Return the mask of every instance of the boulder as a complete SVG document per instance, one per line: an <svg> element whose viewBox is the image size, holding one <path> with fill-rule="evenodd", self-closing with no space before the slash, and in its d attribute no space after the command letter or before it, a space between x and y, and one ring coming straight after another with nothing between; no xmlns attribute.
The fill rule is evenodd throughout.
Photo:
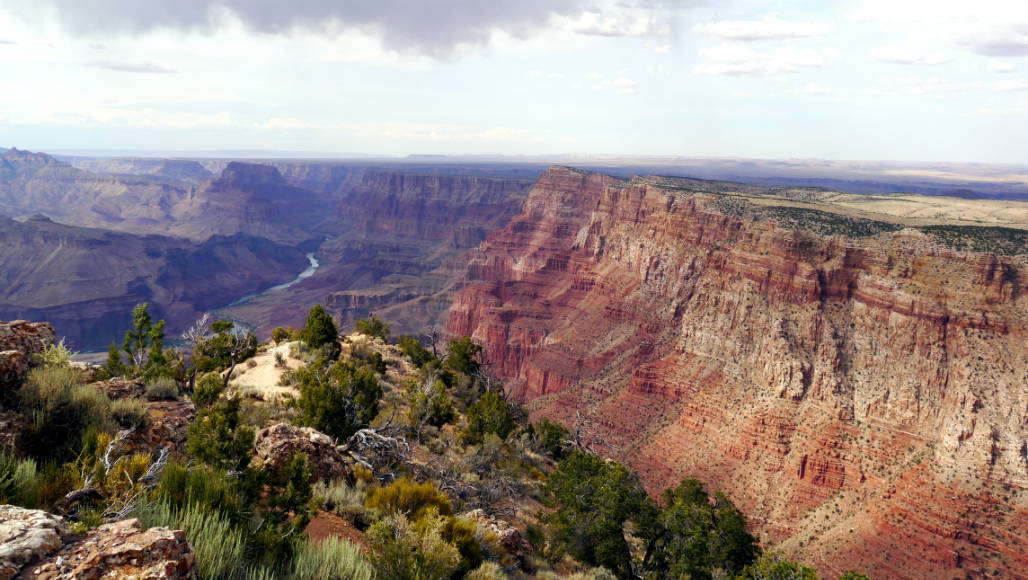
<svg viewBox="0 0 1028 580"><path fill-rule="evenodd" d="M516 558L521 559L534 551L516 527L507 521L487 515L482 509L474 509L463 516L473 521L482 528L494 534L497 538L501 547L508 553Z"/></svg>
<svg viewBox="0 0 1028 580"><path fill-rule="evenodd" d="M188 427L194 420L196 416L196 406L187 398L167 401L149 401L144 403L150 418L150 424L147 430L142 434L143 442L148 448L153 449L168 445L177 451L184 453Z"/></svg>
<svg viewBox="0 0 1028 580"><path fill-rule="evenodd" d="M175 531L160 527L143 530L137 519L128 519L100 526L89 532L82 540L67 544L60 552L43 563L22 574L22 578L36 578L50 580L98 580L102 579L163 580L196 579L195 553L187 542L184 531Z"/></svg>
<svg viewBox="0 0 1028 580"><path fill-rule="evenodd" d="M351 466L347 463L331 437L308 427L298 427L284 423L279 423L260 430L256 435L254 465L275 472L283 468L298 451L307 455L313 465L317 479L327 481L344 478L350 483L355 482Z"/></svg>
<svg viewBox="0 0 1028 580"><path fill-rule="evenodd" d="M129 379L121 377L118 377L100 381L91 384L95 389L106 394L109 398L114 400L121 399L141 398L145 393L145 380L141 378Z"/></svg>
<svg viewBox="0 0 1028 580"><path fill-rule="evenodd" d="M31 510L9 505L0 505L0 579L5 580L12 578L24 567L46 557L60 549L62 545L62 537L66 532L61 518L40 510Z"/></svg>
<svg viewBox="0 0 1028 580"><path fill-rule="evenodd" d="M48 323L34 323L23 321L14 321L9 323L0 322L0 389L13 388L20 383L28 369L33 355L39 354L48 346L53 344L55 335L53 327Z"/></svg>

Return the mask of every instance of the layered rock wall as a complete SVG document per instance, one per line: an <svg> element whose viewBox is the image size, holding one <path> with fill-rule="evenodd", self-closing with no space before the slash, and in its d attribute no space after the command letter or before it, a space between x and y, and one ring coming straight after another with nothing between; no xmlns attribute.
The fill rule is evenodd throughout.
<svg viewBox="0 0 1028 580"><path fill-rule="evenodd" d="M447 325L453 334L469 334L484 344L492 367L534 412L576 425L610 446L612 456L634 465L653 492L690 475L726 491L746 512L766 543L776 545L832 574L854 566L875 576L922 577L991 571L1024 578L1028 557L1021 548L1028 536L1028 357L1025 338L1028 305L1021 291L1028 272L1024 257L954 251L922 231L892 227L856 229L833 214L802 214L818 221L817 235L770 217L793 210L766 196L720 195L715 184L681 186L668 180L638 178L627 181L555 167L540 177L519 215L485 242L467 268L467 288L456 297Z"/></svg>

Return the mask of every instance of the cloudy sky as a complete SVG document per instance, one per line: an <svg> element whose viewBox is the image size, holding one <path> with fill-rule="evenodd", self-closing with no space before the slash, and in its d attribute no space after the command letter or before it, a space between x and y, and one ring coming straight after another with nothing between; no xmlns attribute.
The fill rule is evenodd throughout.
<svg viewBox="0 0 1028 580"><path fill-rule="evenodd" d="M847 1L637 0L0 0L0 145L43 150L98 149L201 150L254 149L402 155L410 153L535 154L572 153L1028 163L1028 3L1023 0L853 0Z"/></svg>

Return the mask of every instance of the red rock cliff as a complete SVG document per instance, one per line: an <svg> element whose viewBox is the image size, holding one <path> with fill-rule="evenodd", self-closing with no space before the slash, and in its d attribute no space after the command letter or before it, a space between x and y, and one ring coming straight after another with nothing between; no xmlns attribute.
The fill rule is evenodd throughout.
<svg viewBox="0 0 1028 580"><path fill-rule="evenodd" d="M784 228L764 206L775 201L718 195L715 187L639 178L629 181L553 167L535 184L520 215L486 241L468 267L466 287L456 298L447 322L450 332L471 335L484 345L493 368L536 414L582 423L613 447L610 454L639 470L651 492L672 484L683 476L698 477L727 492L749 516L763 540L832 574L854 567L877 577L921 578L985 573L1028 578L1028 525L1028 357L1025 338L1028 304L1020 289L1028 270L1024 258L951 251L920 231L895 227L849 237Z"/></svg>

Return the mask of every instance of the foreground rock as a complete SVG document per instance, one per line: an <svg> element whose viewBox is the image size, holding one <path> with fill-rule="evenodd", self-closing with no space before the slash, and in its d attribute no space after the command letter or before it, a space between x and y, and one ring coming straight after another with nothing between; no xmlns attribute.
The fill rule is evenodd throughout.
<svg viewBox="0 0 1028 580"><path fill-rule="evenodd" d="M35 323L23 321L14 321L9 323L0 322L0 389L10 388L18 384L24 377L33 356L42 352L48 346L53 344L55 336L53 327L48 323Z"/></svg>
<svg viewBox="0 0 1028 580"><path fill-rule="evenodd" d="M56 552L62 545L62 536L66 534L61 518L40 510L31 510L9 505L0 505L0 580L12 579L24 566L32 564Z"/></svg>
<svg viewBox="0 0 1028 580"><path fill-rule="evenodd" d="M35 578L51 580L88 580L111 579L154 580L196 579L195 556L182 531L174 531L159 527L143 530L136 518L99 526L83 539L68 544L59 552L40 564L28 567L19 578Z"/></svg>
<svg viewBox="0 0 1028 580"><path fill-rule="evenodd" d="M297 451L307 455L313 465L317 479L328 481L343 478L353 484L354 478L352 469L338 450L332 438L311 428L305 427L298 427L284 423L279 423L260 430L256 435L254 464L274 472L281 470L292 458Z"/></svg>

